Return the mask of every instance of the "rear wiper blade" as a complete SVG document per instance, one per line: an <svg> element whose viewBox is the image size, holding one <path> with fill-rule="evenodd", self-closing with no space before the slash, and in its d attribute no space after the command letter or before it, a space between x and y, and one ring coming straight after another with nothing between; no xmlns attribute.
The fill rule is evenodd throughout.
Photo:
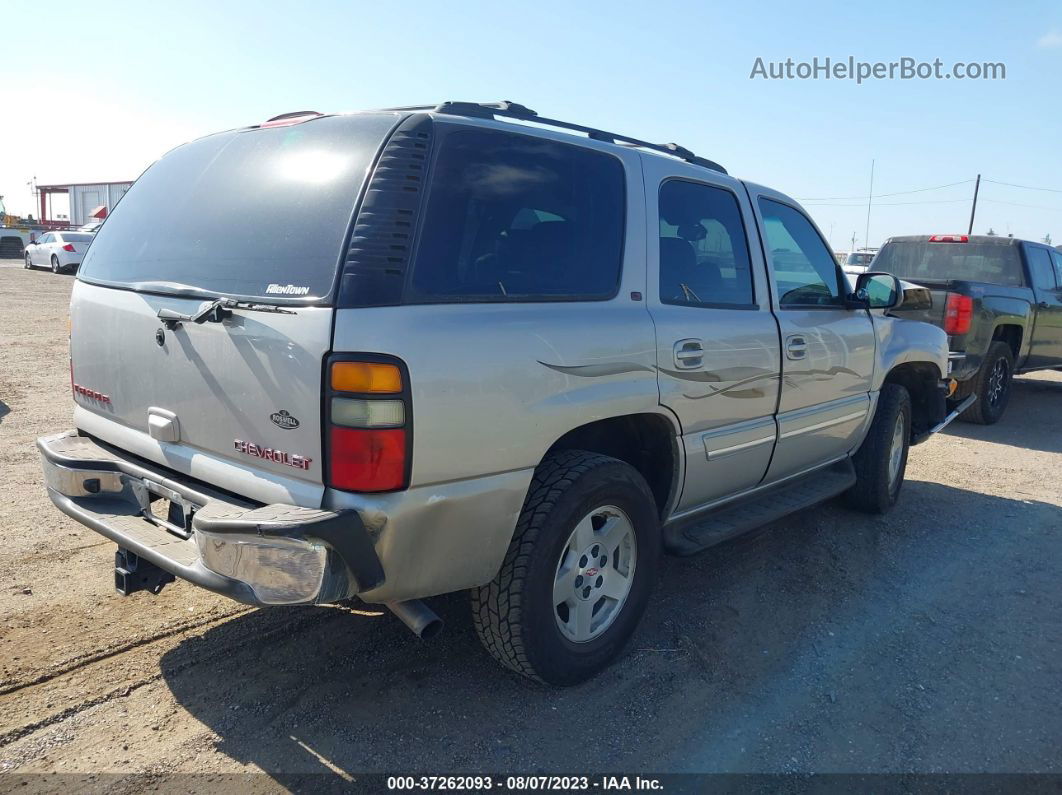
<svg viewBox="0 0 1062 795"><path fill-rule="evenodd" d="M255 311L282 314L297 314L297 312L274 305L239 300L228 298L217 298L199 309L195 314L186 314L163 308L158 311L157 316L171 331L176 328L182 323L189 322L197 324L208 322L221 322L231 316L233 310Z"/></svg>

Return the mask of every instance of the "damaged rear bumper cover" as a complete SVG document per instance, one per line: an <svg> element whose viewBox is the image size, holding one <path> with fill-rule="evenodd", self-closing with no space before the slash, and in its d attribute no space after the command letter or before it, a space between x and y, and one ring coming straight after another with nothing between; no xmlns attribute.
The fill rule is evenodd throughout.
<svg viewBox="0 0 1062 795"><path fill-rule="evenodd" d="M355 510L335 512L281 504L259 506L215 491L205 485L132 458L74 431L38 438L48 495L60 510L134 554L177 577L241 602L257 605L317 604L338 601L379 586L384 580L383 569L361 519ZM151 505L162 498L177 506L169 516L155 515Z"/></svg>

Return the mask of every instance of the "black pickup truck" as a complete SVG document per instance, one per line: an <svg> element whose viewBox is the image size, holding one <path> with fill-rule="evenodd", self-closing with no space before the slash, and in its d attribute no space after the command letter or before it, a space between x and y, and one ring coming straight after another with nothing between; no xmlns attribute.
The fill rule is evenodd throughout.
<svg viewBox="0 0 1062 795"><path fill-rule="evenodd" d="M961 416L965 420L992 425L1002 417L1009 398L1011 378L1014 374L1047 369L1062 369L1062 252L1043 244L996 236L926 235L889 238L873 261L872 270L885 271L931 290L932 308L896 309L894 313L940 326L949 336L952 364L951 376L959 383L953 398L956 402L974 393L978 399Z"/></svg>

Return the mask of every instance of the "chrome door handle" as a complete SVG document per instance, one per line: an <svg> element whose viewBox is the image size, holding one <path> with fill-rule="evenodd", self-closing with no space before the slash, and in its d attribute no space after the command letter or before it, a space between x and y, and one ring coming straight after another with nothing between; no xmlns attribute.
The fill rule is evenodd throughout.
<svg viewBox="0 0 1062 795"><path fill-rule="evenodd" d="M805 337L798 335L794 335L787 338L786 343L786 354L788 358L796 360L805 358L807 353L807 343Z"/></svg>
<svg viewBox="0 0 1062 795"><path fill-rule="evenodd" d="M701 340L692 338L680 340L674 344L673 352L675 364L677 368L686 370L699 368L702 365L704 352L703 348L703 344Z"/></svg>

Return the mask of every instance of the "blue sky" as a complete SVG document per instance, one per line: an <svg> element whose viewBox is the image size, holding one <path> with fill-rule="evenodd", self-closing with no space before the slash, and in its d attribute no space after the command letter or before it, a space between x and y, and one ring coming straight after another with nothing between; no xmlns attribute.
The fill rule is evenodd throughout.
<svg viewBox="0 0 1062 795"><path fill-rule="evenodd" d="M21 98L0 108L0 188L10 211L32 212L28 181L35 175L40 183L133 178L166 149L200 134L256 122L291 109L340 110L455 99L519 101L543 113L658 141L676 141L725 165L730 172L800 197L866 197L871 159L876 159L875 195L961 182L951 188L881 198L872 213L869 240L875 246L891 234L966 231L973 176L1059 191L1032 191L984 182L975 229L1040 239L1047 233L1062 244L1062 3L1033 0L1018 7L993 2L917 3L903 1L868 9L852 3L572 2L499 3L225 2L138 3L8 2L0 13L6 31L3 53L4 91ZM1006 63L1006 80L853 81L749 79L755 60L846 58L864 61L925 60ZM807 201L809 210L837 249L864 244L866 200Z"/></svg>

